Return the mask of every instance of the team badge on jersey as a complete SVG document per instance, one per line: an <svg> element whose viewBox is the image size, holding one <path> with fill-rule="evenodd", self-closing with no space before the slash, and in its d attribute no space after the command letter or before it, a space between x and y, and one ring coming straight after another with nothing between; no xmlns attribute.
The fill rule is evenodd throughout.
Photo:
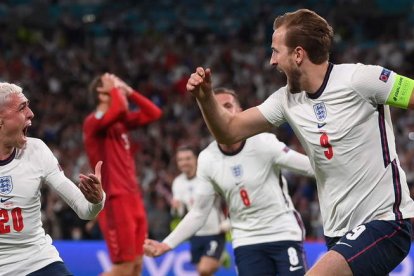
<svg viewBox="0 0 414 276"><path fill-rule="evenodd" d="M385 68L384 67L380 75L379 80L383 81L385 83L387 82L391 73L391 71Z"/></svg>
<svg viewBox="0 0 414 276"><path fill-rule="evenodd" d="M0 194L5 195L9 194L12 190L13 189L13 185L11 176L3 176L1 177L0 178Z"/></svg>
<svg viewBox="0 0 414 276"><path fill-rule="evenodd" d="M243 170L241 165L239 164L235 166L232 166L231 168L233 176L237 178L241 178L243 174Z"/></svg>
<svg viewBox="0 0 414 276"><path fill-rule="evenodd" d="M322 121L326 119L327 115L327 113L326 108L323 102L316 104L313 107L316 117L318 121Z"/></svg>

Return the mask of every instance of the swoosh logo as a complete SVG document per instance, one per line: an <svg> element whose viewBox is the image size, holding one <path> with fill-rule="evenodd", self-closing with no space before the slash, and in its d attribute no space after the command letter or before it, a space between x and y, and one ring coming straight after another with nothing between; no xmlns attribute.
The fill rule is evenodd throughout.
<svg viewBox="0 0 414 276"><path fill-rule="evenodd" d="M326 125L326 122L322 123L317 123L317 127L320 128L321 128Z"/></svg>
<svg viewBox="0 0 414 276"><path fill-rule="evenodd" d="M340 245L341 244L352 248L352 246L346 243L338 241L336 244L338 245L339 244Z"/></svg>
<svg viewBox="0 0 414 276"><path fill-rule="evenodd" d="M12 198L14 197L12 195L11 197L3 198L0 199L0 203L3 203L11 199Z"/></svg>
<svg viewBox="0 0 414 276"><path fill-rule="evenodd" d="M290 271L294 271L298 270L302 268L302 266L292 267L291 265L289 268Z"/></svg>

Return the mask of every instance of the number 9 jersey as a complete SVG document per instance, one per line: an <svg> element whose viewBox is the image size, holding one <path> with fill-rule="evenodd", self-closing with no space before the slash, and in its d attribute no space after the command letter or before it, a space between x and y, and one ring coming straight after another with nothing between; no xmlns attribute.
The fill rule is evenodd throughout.
<svg viewBox="0 0 414 276"><path fill-rule="evenodd" d="M290 93L286 86L273 93L265 102L258 106L259 110L270 123L278 126L285 122L289 123L305 150L315 171L325 235L329 237L343 236L346 232L365 222L373 220L399 220L414 216L414 203L410 197L405 174L402 170L397 156L393 131L388 104L405 107L412 90L412 80L398 75L390 70L377 66L358 64L348 64L334 65L330 63L322 85L316 93Z"/></svg>

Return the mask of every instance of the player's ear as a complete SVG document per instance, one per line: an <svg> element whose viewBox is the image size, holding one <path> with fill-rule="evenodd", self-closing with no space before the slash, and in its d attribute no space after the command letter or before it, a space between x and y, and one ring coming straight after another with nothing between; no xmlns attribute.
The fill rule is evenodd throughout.
<svg viewBox="0 0 414 276"><path fill-rule="evenodd" d="M297 46L294 50L294 56L296 64L299 65L301 64L304 58L305 52L303 48L299 46Z"/></svg>

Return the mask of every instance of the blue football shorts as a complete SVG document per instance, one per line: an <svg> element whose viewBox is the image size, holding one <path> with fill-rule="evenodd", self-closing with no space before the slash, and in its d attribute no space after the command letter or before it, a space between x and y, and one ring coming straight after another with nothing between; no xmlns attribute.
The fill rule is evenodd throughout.
<svg viewBox="0 0 414 276"><path fill-rule="evenodd" d="M57 261L59 262L54 262L42 268L27 275L28 276L52 276L50 275L57 276L73 276L73 274L69 272L69 271L66 266L63 262Z"/></svg>
<svg viewBox="0 0 414 276"><path fill-rule="evenodd" d="M212 257L218 260L220 259L224 249L225 245L225 233L221 234L204 236L193 236L190 240L191 262L195 264L199 263L201 258L204 256Z"/></svg>
<svg viewBox="0 0 414 276"><path fill-rule="evenodd" d="M386 275L401 263L408 254L410 249L411 243L412 226L410 220L406 219L407 220L389 221L375 220L358 226L351 230L341 237L325 237L328 249L333 250L341 254L347 261L354 275Z"/></svg>
<svg viewBox="0 0 414 276"><path fill-rule="evenodd" d="M302 242L298 241L278 241L276 242L271 242L240 246L234 250L236 264L239 276L270 276L281 275L304 276L307 266Z"/></svg>

